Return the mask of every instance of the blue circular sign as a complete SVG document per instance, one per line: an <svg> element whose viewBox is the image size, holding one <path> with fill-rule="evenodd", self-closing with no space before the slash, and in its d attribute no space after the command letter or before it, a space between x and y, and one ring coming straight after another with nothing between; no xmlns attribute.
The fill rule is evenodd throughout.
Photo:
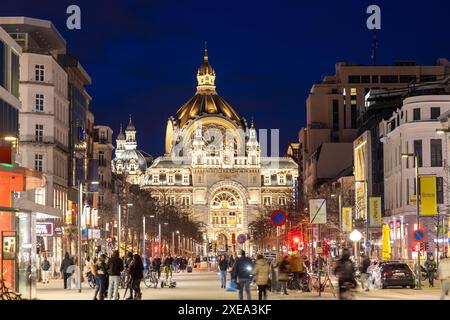
<svg viewBox="0 0 450 320"><path fill-rule="evenodd" d="M419 242L420 242L424 241L425 237L425 233L424 230L420 229L413 231L413 239Z"/></svg>
<svg viewBox="0 0 450 320"><path fill-rule="evenodd" d="M281 226L285 224L286 222L286 215L284 211L282 210L274 210L271 214L271 219L272 223L276 226Z"/></svg>
<svg viewBox="0 0 450 320"><path fill-rule="evenodd" d="M237 238L238 243L242 244L246 242L246 238L244 234L239 234Z"/></svg>

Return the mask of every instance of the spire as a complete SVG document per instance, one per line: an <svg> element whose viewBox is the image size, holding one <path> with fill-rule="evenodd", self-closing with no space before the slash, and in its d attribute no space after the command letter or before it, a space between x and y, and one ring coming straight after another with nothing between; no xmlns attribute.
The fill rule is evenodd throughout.
<svg viewBox="0 0 450 320"><path fill-rule="evenodd" d="M207 45L207 41L205 41L204 46L204 62L208 62L208 58Z"/></svg>
<svg viewBox="0 0 450 320"><path fill-rule="evenodd" d="M132 122L131 113L129 116L129 122L127 127L126 130L127 131L135 130L135 127Z"/></svg>
<svg viewBox="0 0 450 320"><path fill-rule="evenodd" d="M120 130L118 135L117 140L125 140L125 138L122 128L122 122L120 125Z"/></svg>
<svg viewBox="0 0 450 320"><path fill-rule="evenodd" d="M251 129L254 129L254 119L252 116L251 121Z"/></svg>

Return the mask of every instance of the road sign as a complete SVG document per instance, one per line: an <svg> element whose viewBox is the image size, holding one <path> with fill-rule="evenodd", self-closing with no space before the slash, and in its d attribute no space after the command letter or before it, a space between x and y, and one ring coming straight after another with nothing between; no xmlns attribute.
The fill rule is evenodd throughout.
<svg viewBox="0 0 450 320"><path fill-rule="evenodd" d="M415 241L422 242L425 240L426 236L426 235L423 229L418 229L413 232L413 238Z"/></svg>
<svg viewBox="0 0 450 320"><path fill-rule="evenodd" d="M238 243L242 244L246 242L246 238L244 234L239 234L237 238Z"/></svg>
<svg viewBox="0 0 450 320"><path fill-rule="evenodd" d="M272 223L276 226L281 226L285 224L286 222L286 213L282 210L274 210L271 214L271 219Z"/></svg>
<svg viewBox="0 0 450 320"><path fill-rule="evenodd" d="M371 247L371 245L370 241L366 241L365 246L367 248Z"/></svg>

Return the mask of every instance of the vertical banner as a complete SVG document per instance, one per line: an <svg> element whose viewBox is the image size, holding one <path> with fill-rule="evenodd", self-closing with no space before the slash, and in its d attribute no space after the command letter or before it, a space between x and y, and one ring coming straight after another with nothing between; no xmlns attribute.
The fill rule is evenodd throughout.
<svg viewBox="0 0 450 320"><path fill-rule="evenodd" d="M326 200L324 199L311 199L309 200L310 210L310 223L317 224L324 224L327 222L326 217Z"/></svg>
<svg viewBox="0 0 450 320"><path fill-rule="evenodd" d="M381 225L381 197L370 197L369 202L370 200L369 206L370 216L369 225L372 227L380 227Z"/></svg>
<svg viewBox="0 0 450 320"><path fill-rule="evenodd" d="M341 220L342 224L341 229L342 227L343 232L351 232L352 230L352 208L350 207L343 207L342 210L342 216Z"/></svg>
<svg viewBox="0 0 450 320"><path fill-rule="evenodd" d="M420 195L421 211L421 215L426 216L433 216L437 215L437 207L436 184L436 176L420 176Z"/></svg>
<svg viewBox="0 0 450 320"><path fill-rule="evenodd" d="M66 212L66 217L65 221L66 225L72 225L72 201L70 200L68 200L68 204Z"/></svg>
<svg viewBox="0 0 450 320"><path fill-rule="evenodd" d="M388 225L383 225L382 230L382 260L385 261L390 260L391 258L391 253L390 234L390 229Z"/></svg>

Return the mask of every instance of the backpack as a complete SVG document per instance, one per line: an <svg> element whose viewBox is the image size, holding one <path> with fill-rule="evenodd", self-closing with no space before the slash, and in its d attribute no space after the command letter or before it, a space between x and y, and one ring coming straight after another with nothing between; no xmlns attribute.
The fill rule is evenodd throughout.
<svg viewBox="0 0 450 320"><path fill-rule="evenodd" d="M42 270L47 271L50 269L50 262L47 260L46 260L42 262Z"/></svg>

